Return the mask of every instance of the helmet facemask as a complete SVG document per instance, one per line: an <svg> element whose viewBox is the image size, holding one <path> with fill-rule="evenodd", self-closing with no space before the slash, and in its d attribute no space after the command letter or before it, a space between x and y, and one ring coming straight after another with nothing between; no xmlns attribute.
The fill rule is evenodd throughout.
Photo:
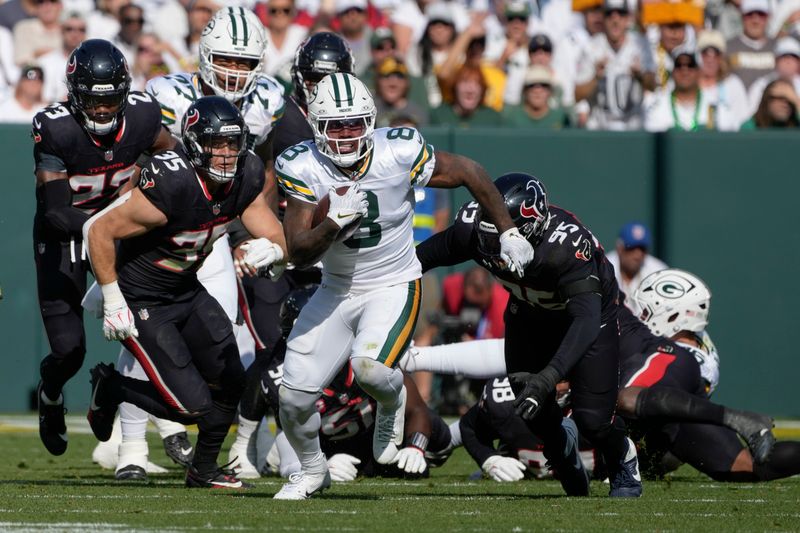
<svg viewBox="0 0 800 533"><path fill-rule="evenodd" d="M342 118L318 119L312 121L316 144L321 153L328 157L338 166L345 168L352 166L367 155L372 150L374 143L373 139L375 111L370 114ZM347 135L352 132L358 132L354 135Z"/></svg>
<svg viewBox="0 0 800 533"><path fill-rule="evenodd" d="M218 58L244 59L251 63L251 70L240 70L213 63L215 54L210 48L201 46L200 61L200 71L203 81L213 90L216 95L221 96L234 103L246 96L254 90L256 80L260 72L261 58L242 56L234 56L226 54L216 54Z"/></svg>
<svg viewBox="0 0 800 533"><path fill-rule="evenodd" d="M127 102L127 88L123 91L116 91L105 93L96 90L86 91L77 89L70 92L70 103L80 114L83 118L83 123L87 130L94 134L105 135L114 131L119 124ZM95 112L98 107L107 109L107 111Z"/></svg>
<svg viewBox="0 0 800 533"><path fill-rule="evenodd" d="M215 182L223 184L229 182L242 172L247 149L246 145L247 129L242 132L238 126L233 125L224 127L238 130L230 133L213 133L197 135L193 132L188 132L183 139L192 145L190 149L194 155L192 162L201 172Z"/></svg>

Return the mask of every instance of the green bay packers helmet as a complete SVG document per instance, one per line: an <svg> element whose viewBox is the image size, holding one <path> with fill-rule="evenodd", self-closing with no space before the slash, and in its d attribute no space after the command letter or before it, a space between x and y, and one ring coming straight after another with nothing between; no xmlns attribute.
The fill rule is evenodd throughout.
<svg viewBox="0 0 800 533"><path fill-rule="evenodd" d="M652 273L644 279L634 293L632 298L638 310L640 320L646 324L655 335L670 337L683 330L700 334L707 327L711 295L710 290L700 278L688 272L678 269L671 268Z"/></svg>
<svg viewBox="0 0 800 533"><path fill-rule="evenodd" d="M316 145L321 153L329 158L338 166L346 168L352 166L367 155L373 148L373 138L376 113L376 108L372 95L365 85L353 75L345 73L335 73L325 77L313 88L308 104L308 120L312 128Z"/></svg>
<svg viewBox="0 0 800 533"><path fill-rule="evenodd" d="M199 69L202 80L218 95L234 103L255 89L257 77L262 71L267 44L267 37L262 23L253 12L240 7L226 7L217 11L204 29L200 41ZM250 70L237 70L213 63L215 56L248 60Z"/></svg>

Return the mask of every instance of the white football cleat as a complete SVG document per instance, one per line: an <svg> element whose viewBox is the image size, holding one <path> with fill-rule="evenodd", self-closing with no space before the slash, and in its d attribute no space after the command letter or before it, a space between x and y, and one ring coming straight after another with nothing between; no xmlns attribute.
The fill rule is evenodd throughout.
<svg viewBox="0 0 800 533"><path fill-rule="evenodd" d="M257 459L256 440L256 435L252 435L246 446L241 445L238 440L232 446L229 453L229 467L235 471L238 478L243 479L253 479L260 478L260 474L256 466Z"/></svg>
<svg viewBox="0 0 800 533"><path fill-rule="evenodd" d="M331 477L326 465L324 471L319 473L312 473L303 471L296 473L290 474L289 480L273 498L277 500L304 500L310 498L313 494L323 491L331 486Z"/></svg>
<svg viewBox="0 0 800 533"><path fill-rule="evenodd" d="M403 442L404 432L404 424L406 401L406 389L404 385L400 391L399 400L400 398L399 406L394 410L387 410L379 403L377 408L375 424L375 430L373 436L373 454L376 461L381 464L391 464L397 455Z"/></svg>
<svg viewBox="0 0 800 533"><path fill-rule="evenodd" d="M114 426L111 437L108 441L98 442L92 453L92 461L105 469L115 470L117 466L119 457L118 453L119 447L122 442L122 436L120 419L118 415L114 422Z"/></svg>

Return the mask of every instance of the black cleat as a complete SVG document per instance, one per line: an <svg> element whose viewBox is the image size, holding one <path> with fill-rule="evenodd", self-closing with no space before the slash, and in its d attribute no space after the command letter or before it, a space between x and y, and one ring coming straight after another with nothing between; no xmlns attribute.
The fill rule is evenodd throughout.
<svg viewBox="0 0 800 533"><path fill-rule="evenodd" d="M42 387L42 382L40 381L37 389L37 393L39 420L39 430L40 438L46 449L53 455L58 456L65 453L67 446L67 432L65 424L65 417L66 409L64 408L63 393L60 396L59 402L54 405L46 405L42 399L43 392Z"/></svg>
<svg viewBox="0 0 800 533"><path fill-rule="evenodd" d="M175 463L186 468L190 466L194 455L194 451L191 443L189 440L186 432L181 432L176 434L168 436L163 439L163 443L166 455Z"/></svg>
<svg viewBox="0 0 800 533"><path fill-rule="evenodd" d="M627 452L620 464L616 465L616 472L610 472L610 488L609 497L615 497L639 498L642 494L643 490L639 469L638 458L634 443L628 438L626 438L629 447Z"/></svg>
<svg viewBox="0 0 800 533"><path fill-rule="evenodd" d="M771 430L774 424L773 419L766 415L745 411L731 409L727 409L724 418L725 425L734 430L745 439L755 462L760 465L767 462L775 444L776 440Z"/></svg>
<svg viewBox="0 0 800 533"><path fill-rule="evenodd" d="M118 403L112 399L109 380L116 374L113 364L109 365L101 363L90 370L92 390L90 406L87 416L91 429L98 440L105 442L111 437Z"/></svg>
<svg viewBox="0 0 800 533"><path fill-rule="evenodd" d="M147 481L147 473L145 469L137 465L132 464L123 467L116 470L114 479L128 481Z"/></svg>
<svg viewBox="0 0 800 533"><path fill-rule="evenodd" d="M187 470L186 479L185 483L188 488L234 489L238 490L251 488L254 486L237 478L233 470L226 469L223 467L219 467L213 472L209 474L203 474L197 471L194 466L190 466Z"/></svg>

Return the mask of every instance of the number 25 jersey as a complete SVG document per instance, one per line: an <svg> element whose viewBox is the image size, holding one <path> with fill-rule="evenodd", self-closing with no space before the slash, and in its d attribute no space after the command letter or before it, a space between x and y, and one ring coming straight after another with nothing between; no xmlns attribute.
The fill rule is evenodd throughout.
<svg viewBox="0 0 800 533"><path fill-rule="evenodd" d="M415 202L414 186L425 186L432 176L435 165L434 150L414 128L381 128L374 132L374 147L362 162L361 167L353 173L352 181L357 181L369 202L368 213L352 236L340 242L334 242L322 257L324 283L336 289L364 291L419 279L422 274L420 264L415 255L412 226ZM328 194L330 188L347 185L352 180L327 157L320 153L314 141L304 141L285 150L276 161L275 170L280 185L287 195L297 200L314 204Z"/></svg>

